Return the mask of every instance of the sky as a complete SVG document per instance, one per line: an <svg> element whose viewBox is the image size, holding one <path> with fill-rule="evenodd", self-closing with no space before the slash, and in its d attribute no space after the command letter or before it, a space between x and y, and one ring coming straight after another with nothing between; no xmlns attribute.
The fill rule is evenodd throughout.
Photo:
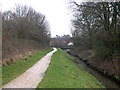
<svg viewBox="0 0 120 90"><path fill-rule="evenodd" d="M2 11L4 11L11 10L14 6L15 8L15 4L25 5L30 6L36 10L36 11L41 13L45 15L48 21L50 26L51 36L54 37L57 35L61 35L60 36L68 34L72 35L71 34L71 24L70 20L71 18L70 13L70 9L68 9L68 4L69 0L2 0Z"/></svg>

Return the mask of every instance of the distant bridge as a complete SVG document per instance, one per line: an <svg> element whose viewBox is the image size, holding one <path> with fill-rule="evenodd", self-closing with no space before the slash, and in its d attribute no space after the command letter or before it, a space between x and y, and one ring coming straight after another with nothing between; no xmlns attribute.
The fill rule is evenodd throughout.
<svg viewBox="0 0 120 90"><path fill-rule="evenodd" d="M65 50L66 49L74 49L74 47L61 47L61 49Z"/></svg>

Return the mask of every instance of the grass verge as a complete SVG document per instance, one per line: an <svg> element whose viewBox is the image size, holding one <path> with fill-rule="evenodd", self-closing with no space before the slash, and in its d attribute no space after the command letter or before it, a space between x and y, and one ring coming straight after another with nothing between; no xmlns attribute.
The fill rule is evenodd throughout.
<svg viewBox="0 0 120 90"><path fill-rule="evenodd" d="M38 62L36 61L38 61L49 52L53 50L51 48L50 50L40 51L31 56L32 57L29 56L26 58L16 62L7 66L2 67L2 85L6 84L7 83L15 78L26 71L26 70L32 66L36 63Z"/></svg>
<svg viewBox="0 0 120 90"><path fill-rule="evenodd" d="M46 70L46 74L45 76L41 82L38 86L37 89L42 88L104 88L100 82L93 76L87 72L83 70L78 66L74 63L74 58L71 57L71 56L64 52L60 49L58 49L58 50L53 56L49 67L47 71Z"/></svg>

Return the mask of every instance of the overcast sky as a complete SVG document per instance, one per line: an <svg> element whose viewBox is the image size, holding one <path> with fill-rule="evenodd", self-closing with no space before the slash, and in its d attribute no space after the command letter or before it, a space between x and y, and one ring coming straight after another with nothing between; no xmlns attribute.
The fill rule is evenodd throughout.
<svg viewBox="0 0 120 90"><path fill-rule="evenodd" d="M70 27L71 26L70 23L70 14L69 16L70 12L69 12L70 10L68 8L68 1L70 0L2 0L2 11L11 10L15 5L16 4L27 5L32 7L38 12L40 12L46 16L48 21L50 25L50 29L52 37L56 36L57 35L71 34Z"/></svg>

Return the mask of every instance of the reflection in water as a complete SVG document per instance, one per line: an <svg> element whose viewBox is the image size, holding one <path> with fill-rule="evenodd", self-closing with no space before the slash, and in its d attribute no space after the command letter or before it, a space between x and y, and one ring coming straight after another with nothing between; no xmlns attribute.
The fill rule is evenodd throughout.
<svg viewBox="0 0 120 90"><path fill-rule="evenodd" d="M94 71L94 70L90 68L80 60L79 59L75 59L75 63L79 64L77 65L79 66L84 70L88 72L94 76L99 80L97 81L100 81L103 85L104 86L107 88L120 88L120 87L117 83L110 79L100 74L96 71Z"/></svg>

